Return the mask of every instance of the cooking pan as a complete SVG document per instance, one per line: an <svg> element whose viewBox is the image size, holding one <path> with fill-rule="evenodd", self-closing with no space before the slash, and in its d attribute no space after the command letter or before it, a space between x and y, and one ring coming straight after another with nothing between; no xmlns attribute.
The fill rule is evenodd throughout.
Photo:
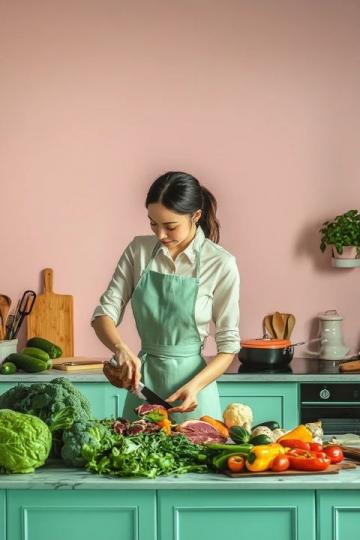
<svg viewBox="0 0 360 540"><path fill-rule="evenodd" d="M294 347L298 345L304 344L304 342L293 344L291 344L290 340L280 339L251 339L241 341L241 348L238 357L241 363L249 367L261 369L261 368L266 369L279 368L288 365L292 360L294 353Z"/></svg>

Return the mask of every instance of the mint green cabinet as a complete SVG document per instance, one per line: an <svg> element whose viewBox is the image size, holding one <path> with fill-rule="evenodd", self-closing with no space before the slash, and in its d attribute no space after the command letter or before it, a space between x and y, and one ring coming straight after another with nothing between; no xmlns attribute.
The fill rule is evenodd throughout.
<svg viewBox="0 0 360 540"><path fill-rule="evenodd" d="M8 492L8 517L7 536L7 540L117 540L156 540L156 495L154 490L134 491L107 491L89 490L79 491L13 490Z"/></svg>
<svg viewBox="0 0 360 540"><path fill-rule="evenodd" d="M280 383L276 382L218 382L222 411L229 403L236 402L245 403L251 407L254 413L254 424L269 420L277 420L282 427L290 429L299 423L298 384L289 382ZM97 418L114 417L120 417L122 413L127 391L113 386L107 382L75 382L76 387L90 400L94 414ZM16 383L6 383L0 382L0 394L12 387Z"/></svg>
<svg viewBox="0 0 360 540"><path fill-rule="evenodd" d="M351 540L359 537L360 525L360 492L357 490L351 490L347 491L343 490L324 490L317 492L317 520L318 540Z"/></svg>
<svg viewBox="0 0 360 540"><path fill-rule="evenodd" d="M5 540L6 538L6 491L4 490L0 490L0 540Z"/></svg>
<svg viewBox="0 0 360 540"><path fill-rule="evenodd" d="M279 422L280 426L290 429L299 423L299 410L298 383L260 382L218 382L222 411L229 403L236 402L240 402L250 406L254 414L254 425L261 423L262 421L275 420Z"/></svg>
<svg viewBox="0 0 360 540"><path fill-rule="evenodd" d="M106 382L102 382L84 383L80 382L75 385L90 401L94 415L98 418L120 417L122 414L127 391L116 387Z"/></svg>
<svg viewBox="0 0 360 540"><path fill-rule="evenodd" d="M198 540L203 538L207 540L232 539L291 540L315 540L315 508L314 493L310 491L278 491L270 490L256 491L214 490L210 492L195 490L188 492L171 490L159 492L159 533L158 540Z"/></svg>

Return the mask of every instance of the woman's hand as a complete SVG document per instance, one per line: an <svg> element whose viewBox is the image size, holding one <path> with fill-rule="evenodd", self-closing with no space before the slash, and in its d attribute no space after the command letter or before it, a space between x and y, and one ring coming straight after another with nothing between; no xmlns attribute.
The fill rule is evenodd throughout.
<svg viewBox="0 0 360 540"><path fill-rule="evenodd" d="M114 357L117 362L117 367L112 366L110 362L105 362L103 366L103 372L108 379L113 385L121 388L125 388L131 391L137 391L138 389L141 378L141 363L139 359L130 349L123 345L122 347L117 349Z"/></svg>
<svg viewBox="0 0 360 540"><path fill-rule="evenodd" d="M177 412L180 413L191 412L195 410L198 404L197 401L197 395L200 390L191 383L187 383L166 399L167 402L172 403L178 400L182 401L182 404L174 407L168 410L169 413L173 413Z"/></svg>

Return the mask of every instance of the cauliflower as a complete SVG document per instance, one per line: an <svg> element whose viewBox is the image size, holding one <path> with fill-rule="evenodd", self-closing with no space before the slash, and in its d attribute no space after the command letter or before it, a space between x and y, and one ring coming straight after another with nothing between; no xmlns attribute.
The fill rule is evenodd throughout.
<svg viewBox="0 0 360 540"><path fill-rule="evenodd" d="M224 424L229 428L233 426L239 426L244 427L247 431L251 432L251 426L253 419L253 415L252 411L250 407L244 404L240 403L232 403L227 406L223 414Z"/></svg>
<svg viewBox="0 0 360 540"><path fill-rule="evenodd" d="M252 438L257 436L260 435L265 435L269 438L274 442L275 442L275 440L274 435L272 430L266 426L258 426L252 430L251 435Z"/></svg>

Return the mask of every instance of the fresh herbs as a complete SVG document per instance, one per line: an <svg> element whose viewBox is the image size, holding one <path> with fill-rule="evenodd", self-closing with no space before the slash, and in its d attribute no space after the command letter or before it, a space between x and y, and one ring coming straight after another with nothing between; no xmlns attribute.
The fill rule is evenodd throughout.
<svg viewBox="0 0 360 540"><path fill-rule="evenodd" d="M154 478L160 475L177 475L189 472L207 472L206 457L202 451L202 446L193 444L184 436L180 434L169 437L162 432L149 434L143 433L130 437L118 435L112 441L111 446L107 439L104 445L94 447L89 445L83 449L83 454L87 460L86 468L93 473L106 474L122 477L141 477Z"/></svg>

